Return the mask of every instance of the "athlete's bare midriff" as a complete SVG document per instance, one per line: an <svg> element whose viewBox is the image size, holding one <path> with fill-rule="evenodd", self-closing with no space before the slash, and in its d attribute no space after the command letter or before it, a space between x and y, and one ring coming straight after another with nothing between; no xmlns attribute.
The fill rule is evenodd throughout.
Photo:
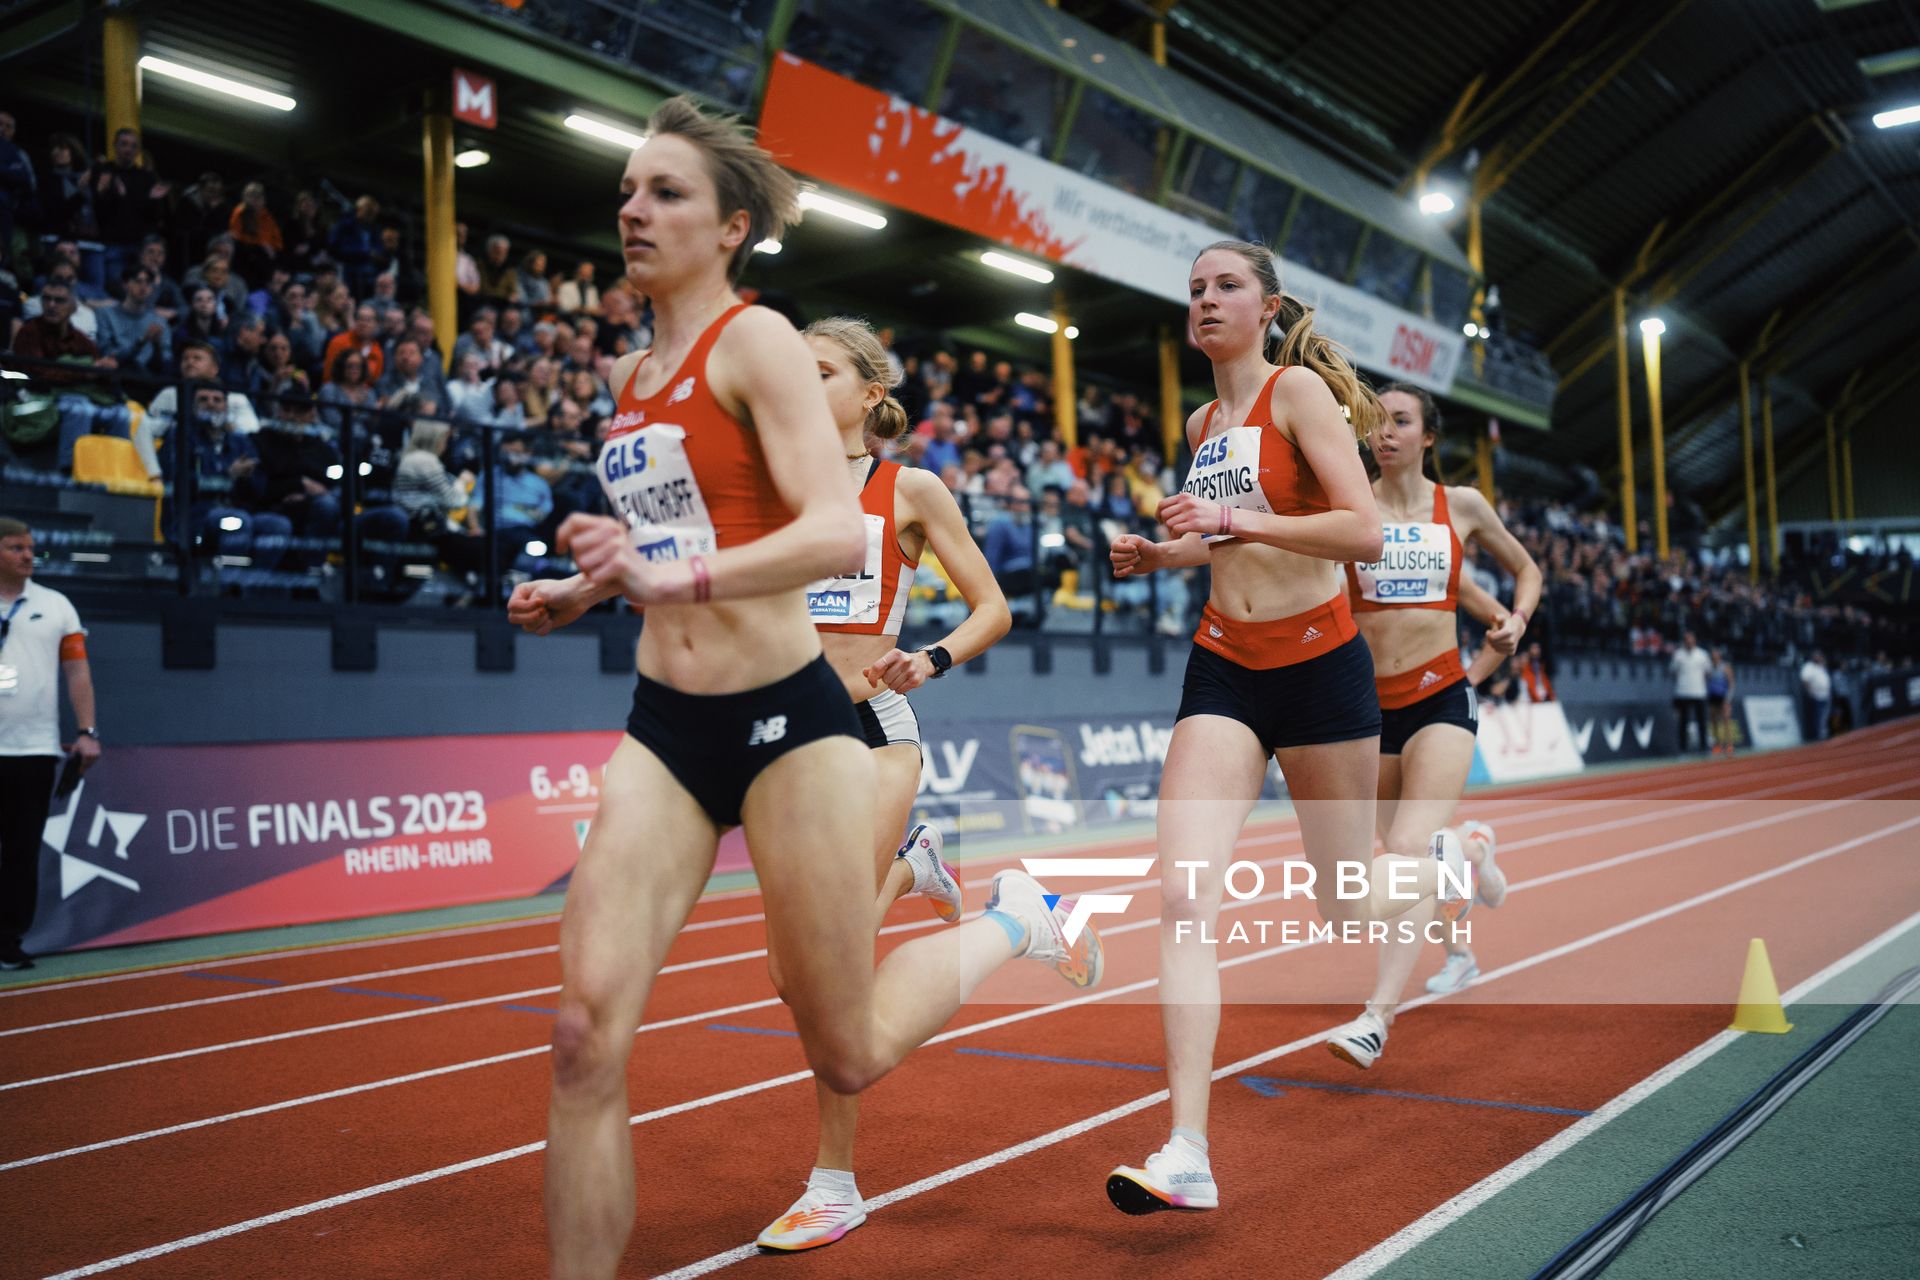
<svg viewBox="0 0 1920 1280"><path fill-rule="evenodd" d="M820 638L809 618L803 592L796 589L769 596L704 604L653 605L648 608L638 648L637 664L640 674L685 694L733 693L765 686L797 671L821 653Z"/></svg>
<svg viewBox="0 0 1920 1280"><path fill-rule="evenodd" d="M1261 544L1237 540L1210 544L1212 582L1210 602L1217 613L1234 621L1268 621L1296 616L1320 606L1342 590L1338 567L1334 562Z"/></svg>
<svg viewBox="0 0 1920 1280"><path fill-rule="evenodd" d="M1355 613L1355 618L1372 654L1376 675L1382 677L1396 675L1425 663L1457 646L1456 613L1452 610L1408 608Z"/></svg>
<svg viewBox="0 0 1920 1280"><path fill-rule="evenodd" d="M820 632L820 640L825 656L845 686L850 697L856 703L870 699L886 687L874 687L862 673L866 668L897 646L898 636Z"/></svg>

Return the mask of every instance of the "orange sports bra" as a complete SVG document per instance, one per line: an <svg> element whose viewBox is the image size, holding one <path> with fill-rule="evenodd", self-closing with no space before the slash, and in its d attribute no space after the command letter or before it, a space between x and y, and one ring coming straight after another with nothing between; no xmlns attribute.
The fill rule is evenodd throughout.
<svg viewBox="0 0 1920 1280"><path fill-rule="evenodd" d="M1202 421L1202 436L1182 491L1207 501L1240 509L1291 516L1317 514L1332 510L1323 489L1298 445L1281 434L1271 417L1272 384L1288 368L1283 366L1268 379L1246 424L1231 427L1212 437L1208 433L1219 402L1211 402ZM1222 535L1207 535L1207 541L1221 540Z"/></svg>
<svg viewBox="0 0 1920 1280"><path fill-rule="evenodd" d="M1463 546L1450 521L1445 485L1435 483L1432 514L1429 522L1387 522L1383 523L1384 550L1378 563L1346 565L1353 611L1361 613L1397 608L1416 608L1452 611L1457 609Z"/></svg>
<svg viewBox="0 0 1920 1280"><path fill-rule="evenodd" d="M772 482L757 434L721 408L707 380L707 360L724 327L747 306L741 303L724 312L701 335L662 390L644 399L634 396L632 386L650 354L644 355L621 390L607 440L595 464L602 487L616 514L628 524L634 548L650 560L675 560L753 541L792 521L792 515Z"/></svg>
<svg viewBox="0 0 1920 1280"><path fill-rule="evenodd" d="M909 592L917 564L907 559L899 548L895 501L898 480L903 468L898 462L873 459L860 495L866 530L866 552L860 572L817 581L807 586L807 602L814 624L822 632L897 636L902 628Z"/></svg>

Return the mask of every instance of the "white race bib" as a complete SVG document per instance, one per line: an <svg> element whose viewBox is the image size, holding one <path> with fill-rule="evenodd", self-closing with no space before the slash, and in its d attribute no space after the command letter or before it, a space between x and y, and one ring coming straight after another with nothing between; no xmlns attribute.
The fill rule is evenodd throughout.
<svg viewBox="0 0 1920 1280"><path fill-rule="evenodd" d="M1381 604L1429 604L1445 602L1452 566L1451 539L1448 525L1430 522L1409 523L1390 522L1383 524L1384 550L1379 562L1355 565L1362 600Z"/></svg>
<svg viewBox="0 0 1920 1280"><path fill-rule="evenodd" d="M883 516L863 512L866 532L866 551L862 569L859 573L818 580L806 587L807 605L814 624L870 624L878 621L880 616L884 542L886 521Z"/></svg>
<svg viewBox="0 0 1920 1280"><path fill-rule="evenodd" d="M650 561L677 561L696 554L711 555L718 549L712 521L685 448L686 429L674 424L655 424L609 440L595 463L603 489L617 514L628 525L633 548Z"/></svg>
<svg viewBox="0 0 1920 1280"><path fill-rule="evenodd" d="M1260 453L1263 427L1244 426L1232 428L1203 442L1196 452L1182 491L1205 501L1242 510L1268 514L1272 511L1260 482ZM1232 535L1206 534L1205 541L1217 541Z"/></svg>

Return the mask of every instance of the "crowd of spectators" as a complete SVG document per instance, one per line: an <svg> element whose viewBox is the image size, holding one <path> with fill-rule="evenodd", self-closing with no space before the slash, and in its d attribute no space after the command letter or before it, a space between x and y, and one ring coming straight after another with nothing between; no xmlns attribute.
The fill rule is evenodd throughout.
<svg viewBox="0 0 1920 1280"><path fill-rule="evenodd" d="M485 569L481 427L494 428L498 571L539 571L529 560L568 513L602 506L591 464L615 401L608 379L615 359L650 343L647 304L616 274L604 286L590 257L566 263L497 229L475 241L458 225L456 343L443 361L426 295L421 248L371 193L349 202L324 183L289 191L208 172L180 188L156 174L137 134L124 129L97 163L72 135L54 134L31 155L0 111L0 329L16 355L74 366L42 373L58 394L43 448L49 465L71 468L75 441L95 431L130 437L149 476L192 479L194 539L202 552L262 570L319 571L342 532L344 458L357 459L352 505L357 533L375 547L425 546L439 568L471 584ZM1183 634L1205 593L1204 569L1114 582L1105 548L1123 530L1163 537L1152 516L1171 485L1161 422L1137 393L1084 382L1073 406L1075 439L1063 439L1048 373L926 336L881 331L914 429L891 447L898 460L937 473L959 503L1023 626L1096 624ZM1555 648L1659 656L1691 629L1741 660L1789 660L1821 648L1843 668L1911 647L1898 621L1852 604L1822 603L1806 572L1753 584L1744 567L1700 553L1630 554L1610 518L1545 501L1506 501L1501 513L1546 573L1546 593L1525 678L1548 689ZM921 601L935 612L963 607L938 565L929 562L919 575ZM1475 570L1503 598L1512 588L1484 555ZM22 453L18 414L5 422L15 453ZM363 557L380 570L394 567L391 552ZM175 385L198 388L183 407Z"/></svg>

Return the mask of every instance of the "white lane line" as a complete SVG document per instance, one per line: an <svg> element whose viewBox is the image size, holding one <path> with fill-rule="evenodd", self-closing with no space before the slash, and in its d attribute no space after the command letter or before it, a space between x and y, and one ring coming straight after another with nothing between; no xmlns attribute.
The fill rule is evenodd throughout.
<svg viewBox="0 0 1920 1280"><path fill-rule="evenodd" d="M538 1152L547 1144L539 1141L239 1222L97 1262L48 1278L62 1280L102 1273L275 1224ZM1475 985L1480 986L1809 865L1920 824L1919 815L1708 892L1490 972ZM1167 1091L1161 1090L1133 1102L932 1177L882 1197L891 1204L1080 1135L1166 1099ZM812 1072L802 1071L747 1085L629 1118L632 1125L700 1109L810 1078ZM1218 1081L1325 1040L1325 1031L1216 1069L1211 1078ZM944 1033L929 1044L1019 1019L1018 1015ZM708 1260L713 1271L758 1252L735 1250ZM1034 1017L1089 1000L1085 997L1025 1013ZM1416 1008L1442 998L1429 995L1405 1003L1404 1009ZM704 1270L684 1269L674 1276L706 1274ZM1308 943L1274 948L1268 955L1297 948ZM1237 959L1244 964L1261 957L1263 952ZM1103 995L1108 998L1128 988L1120 988Z"/></svg>

